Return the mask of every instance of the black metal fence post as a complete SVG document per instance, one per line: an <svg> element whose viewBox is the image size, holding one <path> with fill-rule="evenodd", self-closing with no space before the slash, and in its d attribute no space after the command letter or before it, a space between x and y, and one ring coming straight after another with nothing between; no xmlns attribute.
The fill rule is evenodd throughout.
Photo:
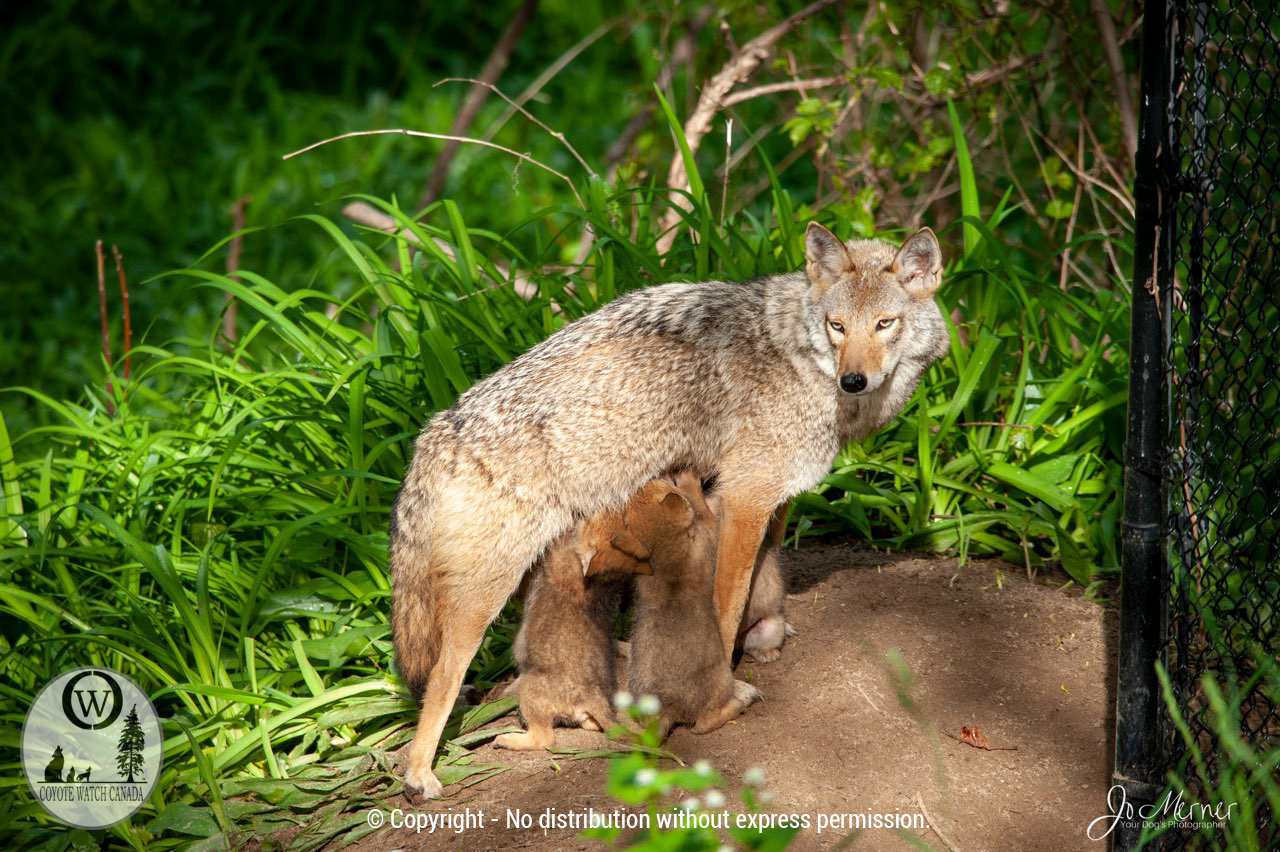
<svg viewBox="0 0 1280 852"><path fill-rule="evenodd" d="M1165 0L1155 0L1144 7L1140 133L1137 153L1135 191L1136 212L1131 331L1129 394L1122 553L1121 614L1113 785L1122 787L1133 818L1120 820L1113 833L1115 849L1135 849L1141 830L1140 807L1154 803L1163 783L1163 751L1160 736L1160 690L1154 667L1164 643L1168 568L1167 534L1168 494L1163 469L1167 456L1169 393L1165 362L1171 299L1169 265L1160 261L1172 243L1159 162L1169 152L1167 113L1172 57L1167 29L1169 10Z"/></svg>

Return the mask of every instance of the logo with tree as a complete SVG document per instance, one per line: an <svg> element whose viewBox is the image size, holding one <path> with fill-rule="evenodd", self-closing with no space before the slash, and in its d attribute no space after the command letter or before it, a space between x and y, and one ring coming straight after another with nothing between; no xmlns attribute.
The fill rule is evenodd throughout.
<svg viewBox="0 0 1280 852"><path fill-rule="evenodd" d="M146 801L155 783L162 760L163 737L157 714L147 694L133 681L119 672L99 666L66 671L45 685L35 699L23 725L21 746L23 771L37 800L52 816L71 825L88 829L109 827L128 818Z"/></svg>

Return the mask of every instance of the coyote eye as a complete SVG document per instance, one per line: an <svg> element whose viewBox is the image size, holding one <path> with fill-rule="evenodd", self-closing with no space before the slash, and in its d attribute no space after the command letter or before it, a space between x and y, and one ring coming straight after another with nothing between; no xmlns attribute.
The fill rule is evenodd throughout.
<svg viewBox="0 0 1280 852"><path fill-rule="evenodd" d="M831 329L837 333L843 333L845 329L843 323L834 319L830 319L828 322Z"/></svg>
<svg viewBox="0 0 1280 852"><path fill-rule="evenodd" d="M882 318L876 322L876 330L881 331L886 330L891 327L896 322L896 318Z"/></svg>

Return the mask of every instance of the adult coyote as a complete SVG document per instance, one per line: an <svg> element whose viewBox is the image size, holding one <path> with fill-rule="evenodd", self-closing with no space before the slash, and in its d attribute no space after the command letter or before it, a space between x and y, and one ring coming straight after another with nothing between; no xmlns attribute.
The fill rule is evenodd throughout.
<svg viewBox="0 0 1280 852"><path fill-rule="evenodd" d="M723 506L715 589L722 641L731 652L766 526L779 524L789 498L820 483L841 446L882 426L902 409L926 368L948 350L947 326L933 297L941 278L942 256L934 233L924 228L898 247L875 239L843 243L824 227L808 225L805 270L745 282L672 283L634 291L570 324L464 393L453 408L437 413L423 429L392 514L393 628L399 669L423 705L406 766L405 785L413 796L439 797L442 789L431 768L437 741L485 629L547 546L584 518L622 506L644 483L666 471L683 466L714 477Z"/></svg>

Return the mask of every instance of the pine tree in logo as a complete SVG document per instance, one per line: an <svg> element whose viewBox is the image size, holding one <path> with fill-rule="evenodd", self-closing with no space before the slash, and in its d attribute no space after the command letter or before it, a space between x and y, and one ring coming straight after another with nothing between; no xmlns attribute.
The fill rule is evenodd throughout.
<svg viewBox="0 0 1280 852"><path fill-rule="evenodd" d="M141 775L143 768L143 758L144 734L138 718L136 703L125 719L124 726L118 744L117 766L121 775L126 777L127 783L135 783L134 773Z"/></svg>

